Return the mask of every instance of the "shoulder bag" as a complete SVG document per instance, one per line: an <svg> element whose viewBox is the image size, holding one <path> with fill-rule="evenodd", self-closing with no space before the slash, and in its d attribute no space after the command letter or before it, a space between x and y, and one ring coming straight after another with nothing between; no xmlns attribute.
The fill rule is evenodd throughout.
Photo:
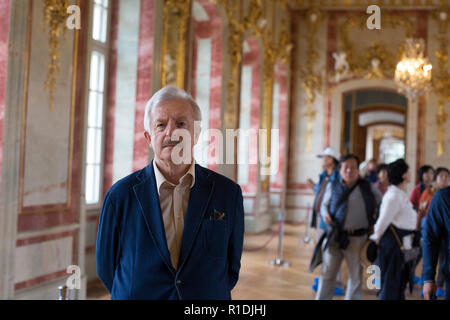
<svg viewBox="0 0 450 320"><path fill-rule="evenodd" d="M401 250L403 257L404 263L407 263L416 260L419 254L419 247L413 247L410 249L405 249L395 229L391 224L390 228Z"/></svg>

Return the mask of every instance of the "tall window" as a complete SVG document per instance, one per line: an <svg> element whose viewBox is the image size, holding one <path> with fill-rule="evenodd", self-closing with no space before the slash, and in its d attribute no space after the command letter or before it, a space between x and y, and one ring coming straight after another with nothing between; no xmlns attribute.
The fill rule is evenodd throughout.
<svg viewBox="0 0 450 320"><path fill-rule="evenodd" d="M99 203L102 183L103 133L104 106L106 97L105 92L105 77L106 73L108 46L108 12L109 6L108 0L94 0L92 8L92 31L89 38L88 47L90 58L89 72L88 103L86 154L86 173L85 184L86 204L95 204Z"/></svg>

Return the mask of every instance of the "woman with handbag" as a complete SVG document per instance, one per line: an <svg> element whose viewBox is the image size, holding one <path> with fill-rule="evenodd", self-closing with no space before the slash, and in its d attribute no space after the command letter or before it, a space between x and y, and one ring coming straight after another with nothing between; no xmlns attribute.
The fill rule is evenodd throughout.
<svg viewBox="0 0 450 320"><path fill-rule="evenodd" d="M379 244L379 260L381 275L381 290L379 294L379 300L401 300L405 299L405 291L418 251L414 246L413 237L417 228L417 214L408 198L406 191L406 186L410 181L410 173L408 164L403 159L399 159L388 165L388 176L391 184L388 189L383 198L378 219L374 228L374 232L369 238Z"/></svg>

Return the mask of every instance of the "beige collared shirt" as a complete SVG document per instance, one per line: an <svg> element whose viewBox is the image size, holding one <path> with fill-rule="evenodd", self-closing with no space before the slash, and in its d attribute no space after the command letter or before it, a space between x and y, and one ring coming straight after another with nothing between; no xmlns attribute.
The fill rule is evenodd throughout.
<svg viewBox="0 0 450 320"><path fill-rule="evenodd" d="M190 190L194 185L195 181L195 160L189 168L188 172L182 177L177 185L170 183L163 175L157 166L154 159L153 165L160 204L163 220L167 244L170 254L172 263L175 269L177 269L181 245L185 217L189 200Z"/></svg>

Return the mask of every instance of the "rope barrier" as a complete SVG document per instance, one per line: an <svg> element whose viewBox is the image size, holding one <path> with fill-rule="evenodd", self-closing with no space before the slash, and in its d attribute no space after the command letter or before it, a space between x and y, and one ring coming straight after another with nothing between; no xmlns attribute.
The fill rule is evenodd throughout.
<svg viewBox="0 0 450 320"><path fill-rule="evenodd" d="M276 231L272 233L268 240L261 246L253 248L243 248L243 251L248 251L246 252L253 251L258 251L263 249L267 247L270 242L277 236L284 221L285 220L280 220L279 224Z"/></svg>

